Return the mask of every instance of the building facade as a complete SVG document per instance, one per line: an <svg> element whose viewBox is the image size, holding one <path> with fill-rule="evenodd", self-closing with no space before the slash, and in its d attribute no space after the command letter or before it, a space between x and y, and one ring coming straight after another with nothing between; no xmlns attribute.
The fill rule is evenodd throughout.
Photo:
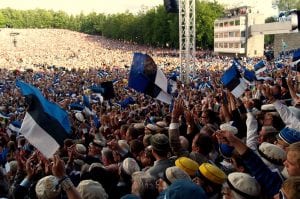
<svg viewBox="0 0 300 199"><path fill-rule="evenodd" d="M264 23L264 16L257 13L251 13L251 9L245 6L246 7L242 7L229 10L225 13L226 16L222 18L216 20L214 24L214 50L215 54L231 56L239 56L258 57L263 56L264 50L264 35L249 36L249 27L254 24L259 24Z"/></svg>

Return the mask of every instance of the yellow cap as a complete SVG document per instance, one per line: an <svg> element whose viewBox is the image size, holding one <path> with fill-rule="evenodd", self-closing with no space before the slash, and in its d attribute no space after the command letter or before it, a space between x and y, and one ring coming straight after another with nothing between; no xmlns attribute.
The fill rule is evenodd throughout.
<svg viewBox="0 0 300 199"><path fill-rule="evenodd" d="M189 158L185 157L181 157L179 158L175 161L175 165L181 169L182 170L189 174L190 176L194 176L196 171L198 170L199 166L199 164L195 161Z"/></svg>
<svg viewBox="0 0 300 199"><path fill-rule="evenodd" d="M209 163L204 163L200 165L199 169L202 175L208 180L214 183L219 184L223 184L227 178L227 175L220 169L216 166L213 165Z"/></svg>

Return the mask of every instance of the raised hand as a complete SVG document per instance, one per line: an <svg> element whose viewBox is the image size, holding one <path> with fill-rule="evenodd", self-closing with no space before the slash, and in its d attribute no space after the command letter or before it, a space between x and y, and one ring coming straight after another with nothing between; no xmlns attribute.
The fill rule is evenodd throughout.
<svg viewBox="0 0 300 199"><path fill-rule="evenodd" d="M293 75L289 74L287 80L287 85L290 87L294 86L293 85L293 81L292 76Z"/></svg>
<svg viewBox="0 0 300 199"><path fill-rule="evenodd" d="M253 101L251 100L245 100L244 103L245 108L250 110L251 109L253 108Z"/></svg>
<svg viewBox="0 0 300 199"><path fill-rule="evenodd" d="M189 111L185 111L185 115L186 123L189 124L189 125L194 123L193 118L193 116L191 112Z"/></svg>
<svg viewBox="0 0 300 199"><path fill-rule="evenodd" d="M266 85L263 85L262 87L263 95L271 101L275 100L274 99L273 92L271 87Z"/></svg>
<svg viewBox="0 0 300 199"><path fill-rule="evenodd" d="M53 175L60 179L64 177L66 175L65 166L64 162L63 162L58 155L54 155L53 160L52 171Z"/></svg>
<svg viewBox="0 0 300 199"><path fill-rule="evenodd" d="M31 156L31 157L27 159L25 167L26 168L27 178L30 179L35 175L36 171L36 165L34 165L34 161L35 157L33 156Z"/></svg>
<svg viewBox="0 0 300 199"><path fill-rule="evenodd" d="M174 106L172 113L172 118L176 118L177 120L183 113L184 115L184 100L180 99L179 99L175 101Z"/></svg>

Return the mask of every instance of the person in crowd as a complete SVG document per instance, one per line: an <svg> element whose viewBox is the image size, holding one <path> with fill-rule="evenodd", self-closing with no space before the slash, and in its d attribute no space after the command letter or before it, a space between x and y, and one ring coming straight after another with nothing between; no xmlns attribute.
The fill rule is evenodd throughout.
<svg viewBox="0 0 300 199"><path fill-rule="evenodd" d="M174 163L169 159L168 158L168 154L170 146L169 145L169 140L167 136L163 134L156 134L151 137L151 146L152 154L156 161L155 160L154 165L147 170L146 173L157 179L159 178L159 174L164 172L167 168L174 165Z"/></svg>

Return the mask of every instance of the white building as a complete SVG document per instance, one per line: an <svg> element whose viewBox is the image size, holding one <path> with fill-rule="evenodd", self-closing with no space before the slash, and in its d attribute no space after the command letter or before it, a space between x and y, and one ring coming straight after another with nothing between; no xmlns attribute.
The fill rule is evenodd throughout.
<svg viewBox="0 0 300 199"><path fill-rule="evenodd" d="M242 56L254 57L263 56L264 50L264 35L258 35L249 37L249 28L251 25L264 23L264 16L258 13L251 13L251 9L245 6L246 7L242 7L231 9L226 12L226 17L222 18L216 20L214 24L214 53L219 54L233 56L237 55Z"/></svg>

